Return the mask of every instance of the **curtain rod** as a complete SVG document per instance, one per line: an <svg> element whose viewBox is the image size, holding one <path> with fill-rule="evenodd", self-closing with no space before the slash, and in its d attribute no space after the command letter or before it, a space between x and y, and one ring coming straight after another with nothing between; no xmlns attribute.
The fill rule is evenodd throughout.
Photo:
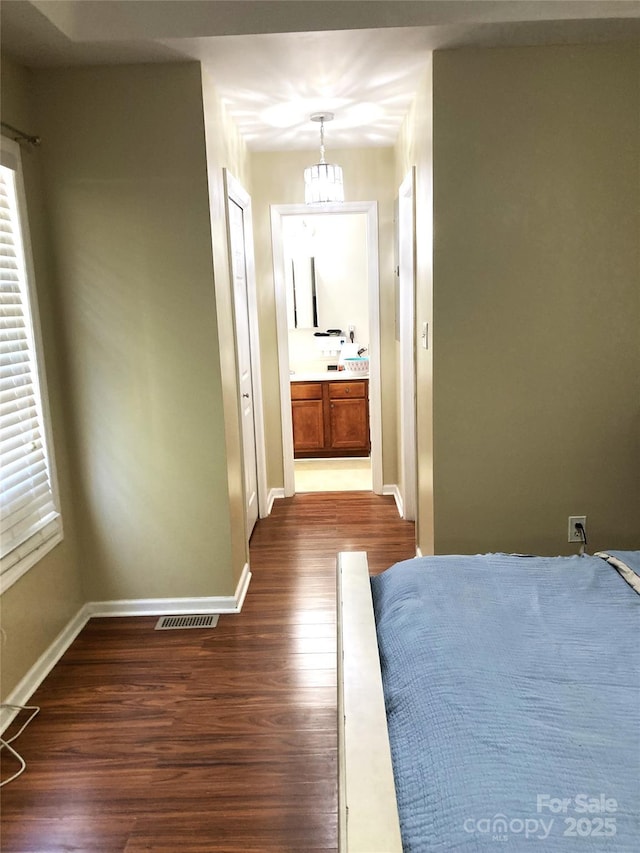
<svg viewBox="0 0 640 853"><path fill-rule="evenodd" d="M13 140L18 142L24 141L34 146L40 145L42 139L38 136L34 136L23 132L9 124L3 121L0 124L4 128L6 128L18 136Z"/></svg>

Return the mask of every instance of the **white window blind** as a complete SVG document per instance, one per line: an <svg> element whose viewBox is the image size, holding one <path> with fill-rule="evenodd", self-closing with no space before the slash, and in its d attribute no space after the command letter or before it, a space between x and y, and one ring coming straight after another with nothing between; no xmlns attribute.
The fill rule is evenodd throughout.
<svg viewBox="0 0 640 853"><path fill-rule="evenodd" d="M47 440L48 412L42 396L43 380L38 361L39 335L35 302L31 297L31 260L29 254L29 239L22 187L19 149L3 140L0 173L0 525L0 570L3 588L15 580L62 537L52 461Z"/></svg>

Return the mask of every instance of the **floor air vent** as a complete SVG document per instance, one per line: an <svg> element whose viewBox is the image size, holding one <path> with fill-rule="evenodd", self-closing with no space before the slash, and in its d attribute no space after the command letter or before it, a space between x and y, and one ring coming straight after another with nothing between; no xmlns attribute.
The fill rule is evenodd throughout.
<svg viewBox="0 0 640 853"><path fill-rule="evenodd" d="M200 628L215 628L219 618L217 614L209 614L207 615L174 615L164 616L159 619L155 626L155 630L170 630Z"/></svg>

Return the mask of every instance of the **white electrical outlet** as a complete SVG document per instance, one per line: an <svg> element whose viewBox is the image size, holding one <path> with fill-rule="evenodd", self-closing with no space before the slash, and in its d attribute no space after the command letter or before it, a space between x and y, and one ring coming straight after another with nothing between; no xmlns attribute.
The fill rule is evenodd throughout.
<svg viewBox="0 0 640 853"><path fill-rule="evenodd" d="M570 516L568 519L568 542L573 543L575 542L582 543L583 539L581 531L576 528L576 524L580 523L583 526L585 538L586 536L586 516Z"/></svg>

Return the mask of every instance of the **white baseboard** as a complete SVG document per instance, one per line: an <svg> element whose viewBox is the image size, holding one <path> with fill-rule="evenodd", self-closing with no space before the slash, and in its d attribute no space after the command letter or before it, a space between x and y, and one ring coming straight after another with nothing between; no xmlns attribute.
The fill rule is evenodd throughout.
<svg viewBox="0 0 640 853"><path fill-rule="evenodd" d="M419 558L423 556L422 552L419 546L417 546L416 549L416 557L420 557Z"/></svg>
<svg viewBox="0 0 640 853"><path fill-rule="evenodd" d="M239 612L235 596L217 597L168 598L122 600L91 602L87 605L91 617L116 617L178 615L195 614L214 614L235 613Z"/></svg>
<svg viewBox="0 0 640 853"><path fill-rule="evenodd" d="M188 598L166 598L89 602L82 607L4 701L8 705L26 705L33 694L79 634L91 617L144 616L152 616L194 614L235 614L240 612L251 580L249 565L245 564L233 596L198 597ZM1 707L0 712L0 734L6 729L18 712L9 708Z"/></svg>
<svg viewBox="0 0 640 853"><path fill-rule="evenodd" d="M382 495L392 495L395 500L399 515L403 518L404 516L403 505L403 501L397 484L388 484L383 486Z"/></svg>
<svg viewBox="0 0 640 853"><path fill-rule="evenodd" d="M245 564L234 595L230 596L160 598L92 602L87 605L91 616L101 617L132 616L150 616L200 614L231 614L240 612L249 584L251 577L248 564Z"/></svg>
<svg viewBox="0 0 640 853"><path fill-rule="evenodd" d="M48 648L35 663L5 700L7 705L26 705L33 694L69 647L88 621L91 615L88 605L84 605L76 614ZM0 734L4 731L17 714L17 710L3 707L0 710Z"/></svg>
<svg viewBox="0 0 640 853"><path fill-rule="evenodd" d="M268 516L271 512L275 499L285 498L285 492L284 488L271 488L268 493L267 510L267 514Z"/></svg>
<svg viewBox="0 0 640 853"><path fill-rule="evenodd" d="M249 568L249 564L245 563L244 567L237 585L234 597L236 605L236 610L228 612L240 613L247 593L252 575Z"/></svg>

